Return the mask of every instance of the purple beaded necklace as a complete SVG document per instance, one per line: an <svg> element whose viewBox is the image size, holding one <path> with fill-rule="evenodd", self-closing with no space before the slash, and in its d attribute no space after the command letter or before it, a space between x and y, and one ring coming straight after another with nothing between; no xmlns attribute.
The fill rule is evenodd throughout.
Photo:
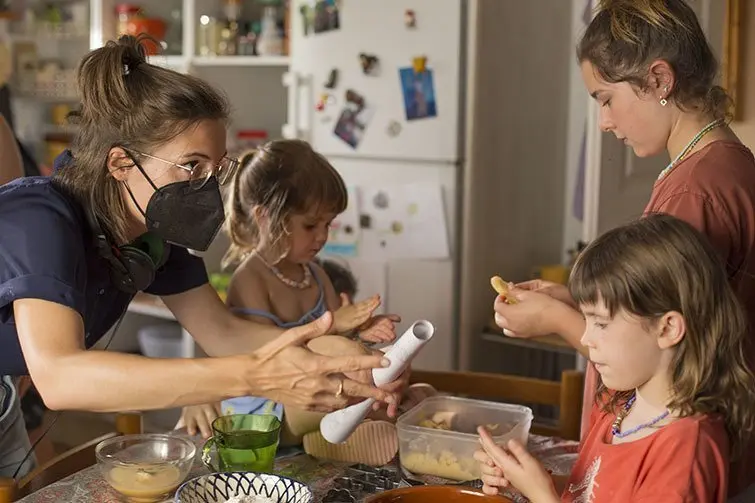
<svg viewBox="0 0 755 503"><path fill-rule="evenodd" d="M647 422L639 425L626 431L622 432L619 430L624 419L628 414L636 399L636 393L629 398L624 406L617 416L612 426L611 431L613 435L618 438L624 438L642 429L651 427L665 418L669 415L670 411L668 409L658 416Z"/></svg>

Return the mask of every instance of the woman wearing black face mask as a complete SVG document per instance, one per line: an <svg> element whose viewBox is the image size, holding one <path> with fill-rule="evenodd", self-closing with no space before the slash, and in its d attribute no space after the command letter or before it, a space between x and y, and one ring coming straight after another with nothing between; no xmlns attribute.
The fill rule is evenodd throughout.
<svg viewBox="0 0 755 503"><path fill-rule="evenodd" d="M78 76L82 107L76 115L79 130L70 153L61 156L52 178L22 178L0 188L0 452L0 477L12 475L29 448L14 386L15 377L29 373L48 408L100 411L147 410L211 402L238 396L262 396L297 407L326 412L346 405L350 398L369 397L394 403L395 394L345 378L343 372L373 369L386 364L381 356L327 358L309 351L306 342L329 331L331 316L287 332L232 316L209 285L203 262L186 249L206 250L224 219L219 186L231 176L236 164L225 154L226 101L210 86L198 79L146 63L139 41L127 36L91 53L82 61ZM86 351L119 320L137 290L159 295L178 320L213 358L160 360L102 351ZM389 389L397 392L406 378Z"/></svg>

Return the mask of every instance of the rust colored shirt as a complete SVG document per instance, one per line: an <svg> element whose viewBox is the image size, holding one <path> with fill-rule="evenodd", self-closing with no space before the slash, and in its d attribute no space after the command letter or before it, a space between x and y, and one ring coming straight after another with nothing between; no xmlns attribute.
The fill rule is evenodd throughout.
<svg viewBox="0 0 755 503"><path fill-rule="evenodd" d="M602 411L593 404L591 427L581 446L579 455L561 498L562 503L616 503L621 502L644 503L723 503L727 501L728 437L721 421L708 416L682 418L660 428L649 436L630 442L612 444L611 426L616 416Z"/></svg>
<svg viewBox="0 0 755 503"><path fill-rule="evenodd" d="M667 213L687 221L708 237L724 261L731 284L747 313L750 326L747 351L750 367L755 370L755 160L751 151L742 144L728 141L716 141L707 145L681 162L662 179L655 183L650 200L644 213ZM730 480L730 494L735 495L755 481L755 438L743 458L731 467ZM592 365L588 364L585 386L585 403L592 403L597 382L597 374ZM590 410L586 406L583 415L582 437L586 436Z"/></svg>

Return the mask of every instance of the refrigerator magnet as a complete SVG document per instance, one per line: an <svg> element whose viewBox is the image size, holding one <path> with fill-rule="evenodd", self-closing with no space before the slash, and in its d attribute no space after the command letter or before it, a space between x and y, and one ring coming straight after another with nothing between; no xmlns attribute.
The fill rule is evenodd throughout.
<svg viewBox="0 0 755 503"><path fill-rule="evenodd" d="M415 73L422 73L426 71L427 61L428 58L425 56L419 56L412 59L412 65L414 69Z"/></svg>
<svg viewBox="0 0 755 503"><path fill-rule="evenodd" d="M428 69L418 74L412 66L399 69L399 73L403 95L405 112L407 120L412 120L435 117L437 116L437 107L433 79L433 71Z"/></svg>
<svg viewBox="0 0 755 503"><path fill-rule="evenodd" d="M336 102L336 98L332 94L326 93L322 93L315 107L317 111L323 111L329 106L333 106Z"/></svg>
<svg viewBox="0 0 755 503"><path fill-rule="evenodd" d="M359 56L363 72L366 75L376 75L378 72L379 64L379 60L377 56L371 54L361 53L360 52Z"/></svg>
<svg viewBox="0 0 755 503"><path fill-rule="evenodd" d="M373 204L376 208L383 209L388 208L389 204L389 199L388 194L383 191L378 191L373 198Z"/></svg>
<svg viewBox="0 0 755 503"><path fill-rule="evenodd" d="M392 138L397 136L400 134L401 130L401 124L397 121L393 120L391 121L390 121L387 127L387 132L388 136Z"/></svg>
<svg viewBox="0 0 755 503"><path fill-rule="evenodd" d="M407 9L405 12L404 19L405 26L408 28L415 28L416 26L416 18L415 11L411 9Z"/></svg>
<svg viewBox="0 0 755 503"><path fill-rule="evenodd" d="M324 85L325 89L333 89L337 86L338 76L338 69L334 68L329 71L328 77Z"/></svg>

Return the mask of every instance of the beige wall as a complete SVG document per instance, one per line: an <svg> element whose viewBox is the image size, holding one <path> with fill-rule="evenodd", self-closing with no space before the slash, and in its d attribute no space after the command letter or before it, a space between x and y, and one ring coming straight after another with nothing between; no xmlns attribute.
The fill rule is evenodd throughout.
<svg viewBox="0 0 755 503"><path fill-rule="evenodd" d="M532 265L561 262L567 133L569 114L569 77L574 58L570 30L571 2L549 0L506 1L498 0L479 0L474 2L470 21L474 28L468 87L468 127L465 168L461 185L464 192L460 233L461 237L459 295L459 364L462 369L501 371L505 346L480 340L481 329L490 321L495 294L488 281L493 274L511 281L530 279Z"/></svg>
<svg viewBox="0 0 755 503"><path fill-rule="evenodd" d="M751 149L755 151L755 3L751 3L745 11L745 21L743 25L744 37L741 57L742 79L739 90L738 106L742 107L742 120L733 124L735 131L743 142Z"/></svg>

